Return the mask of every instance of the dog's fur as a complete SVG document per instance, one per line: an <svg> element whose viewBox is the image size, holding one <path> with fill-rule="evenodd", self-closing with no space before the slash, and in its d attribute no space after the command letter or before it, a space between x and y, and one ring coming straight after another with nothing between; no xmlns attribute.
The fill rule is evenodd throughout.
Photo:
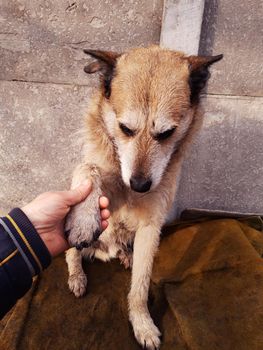
<svg viewBox="0 0 263 350"><path fill-rule="evenodd" d="M94 257L107 261L117 256L126 267L132 265L131 289L128 297L129 307L129 316L136 338L140 344L150 349L159 348L160 342L160 332L151 319L147 306L148 291L154 256L159 244L160 232L174 201L180 164L184 151L200 121L198 110L199 95L209 77L208 69L211 64L221 59L223 55L207 57L189 56L154 46L147 48L137 48L120 55L112 52L84 50L97 60L84 68L85 72L90 73L101 72L101 88L93 98L86 118L85 143L82 162L75 171L72 183L72 189L87 179L91 179L93 183L93 193L82 203L74 207L67 220L67 227L70 231L69 240L71 245L82 249L71 248L66 254L69 272L69 288L78 297L85 293L87 280L81 264L82 257ZM100 221L98 199L104 193L110 200L111 215L108 227L97 240Z"/></svg>

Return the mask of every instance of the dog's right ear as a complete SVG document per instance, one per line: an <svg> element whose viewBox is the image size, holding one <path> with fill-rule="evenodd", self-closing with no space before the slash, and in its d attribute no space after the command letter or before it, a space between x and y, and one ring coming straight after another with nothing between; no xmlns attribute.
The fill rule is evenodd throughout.
<svg viewBox="0 0 263 350"><path fill-rule="evenodd" d="M96 61L91 63L84 67L84 71L88 74L92 74L98 72L100 72L104 89L104 93L107 98L111 97L110 96L111 90L111 82L114 74L114 70L117 62L117 58L121 56L121 54L114 52L109 51L93 50L84 49L84 53L85 53L91 56L96 59Z"/></svg>

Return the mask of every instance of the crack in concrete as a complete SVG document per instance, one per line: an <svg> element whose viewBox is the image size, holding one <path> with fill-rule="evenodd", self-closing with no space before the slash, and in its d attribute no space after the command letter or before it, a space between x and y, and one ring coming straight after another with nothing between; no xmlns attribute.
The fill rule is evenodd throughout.
<svg viewBox="0 0 263 350"><path fill-rule="evenodd" d="M18 33L10 32L0 32L0 35L18 35Z"/></svg>
<svg viewBox="0 0 263 350"><path fill-rule="evenodd" d="M88 40L84 40L82 41L69 43L65 43L63 44L70 45L79 45L85 43L89 43L89 41Z"/></svg>
<svg viewBox="0 0 263 350"><path fill-rule="evenodd" d="M15 79L9 79L11 80L5 79L0 79L0 82L20 82L24 83L41 84L48 84L72 86L89 87L91 87L90 84L84 84L65 82L43 81L39 80L35 80ZM238 95L230 94L210 93L203 93L202 95L201 93L201 98L206 97L219 97L243 99L247 99L251 98L256 99L262 99L263 95Z"/></svg>
<svg viewBox="0 0 263 350"><path fill-rule="evenodd" d="M17 82L26 83L31 84L29 83L36 84L49 84L58 85L73 86L86 87L90 87L90 85L88 84L81 84L75 83L63 82L41 81L34 81L19 79L12 79L10 80L0 79L0 82Z"/></svg>
<svg viewBox="0 0 263 350"><path fill-rule="evenodd" d="M74 2L70 4L66 7L66 11L70 12L71 11L75 10L77 8L77 4L78 3Z"/></svg>
<svg viewBox="0 0 263 350"><path fill-rule="evenodd" d="M252 98L263 98L263 95L247 95L249 94L239 95L232 94L226 93L228 94L220 93L216 93L208 92L210 93L201 94L201 97L206 96L217 97L236 98L240 98L238 99L245 98L243 99Z"/></svg>

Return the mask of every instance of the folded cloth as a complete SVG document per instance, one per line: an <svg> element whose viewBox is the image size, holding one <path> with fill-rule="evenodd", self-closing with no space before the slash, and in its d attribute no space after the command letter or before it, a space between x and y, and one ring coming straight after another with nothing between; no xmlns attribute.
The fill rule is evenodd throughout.
<svg viewBox="0 0 263 350"><path fill-rule="evenodd" d="M262 262L263 246L263 234L244 223L231 219L220 219L194 223L189 226L171 226L164 230L164 236L155 260L149 297L149 308L155 322L162 332L162 350L234 350L263 350L263 266ZM20 301L6 320L1 332L0 350L43 349L56 350L127 350L140 349L134 338L131 327L128 321L127 298L130 281L130 271L125 270L116 260L106 264L98 261L93 263L85 262L84 267L88 277L88 292L83 298L77 299L67 289L67 269L63 256L54 260L52 265L35 283L34 287L26 297Z"/></svg>

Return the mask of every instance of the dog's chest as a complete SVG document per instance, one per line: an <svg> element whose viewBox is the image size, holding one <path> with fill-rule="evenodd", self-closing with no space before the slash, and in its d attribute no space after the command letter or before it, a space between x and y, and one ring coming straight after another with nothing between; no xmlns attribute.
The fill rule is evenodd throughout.
<svg viewBox="0 0 263 350"><path fill-rule="evenodd" d="M118 247L120 249L127 247L132 247L136 232L139 226L139 221L134 210L125 200L121 200L120 196L110 199L111 205L110 212L111 210L111 215L109 219L109 225L107 229L103 232L100 239L105 242L107 242L107 245Z"/></svg>
<svg viewBox="0 0 263 350"><path fill-rule="evenodd" d="M127 222L121 221L117 221L113 223L112 228L112 234L117 245L122 246L128 247L133 245L133 243L136 231L135 228L133 229L127 225Z"/></svg>

